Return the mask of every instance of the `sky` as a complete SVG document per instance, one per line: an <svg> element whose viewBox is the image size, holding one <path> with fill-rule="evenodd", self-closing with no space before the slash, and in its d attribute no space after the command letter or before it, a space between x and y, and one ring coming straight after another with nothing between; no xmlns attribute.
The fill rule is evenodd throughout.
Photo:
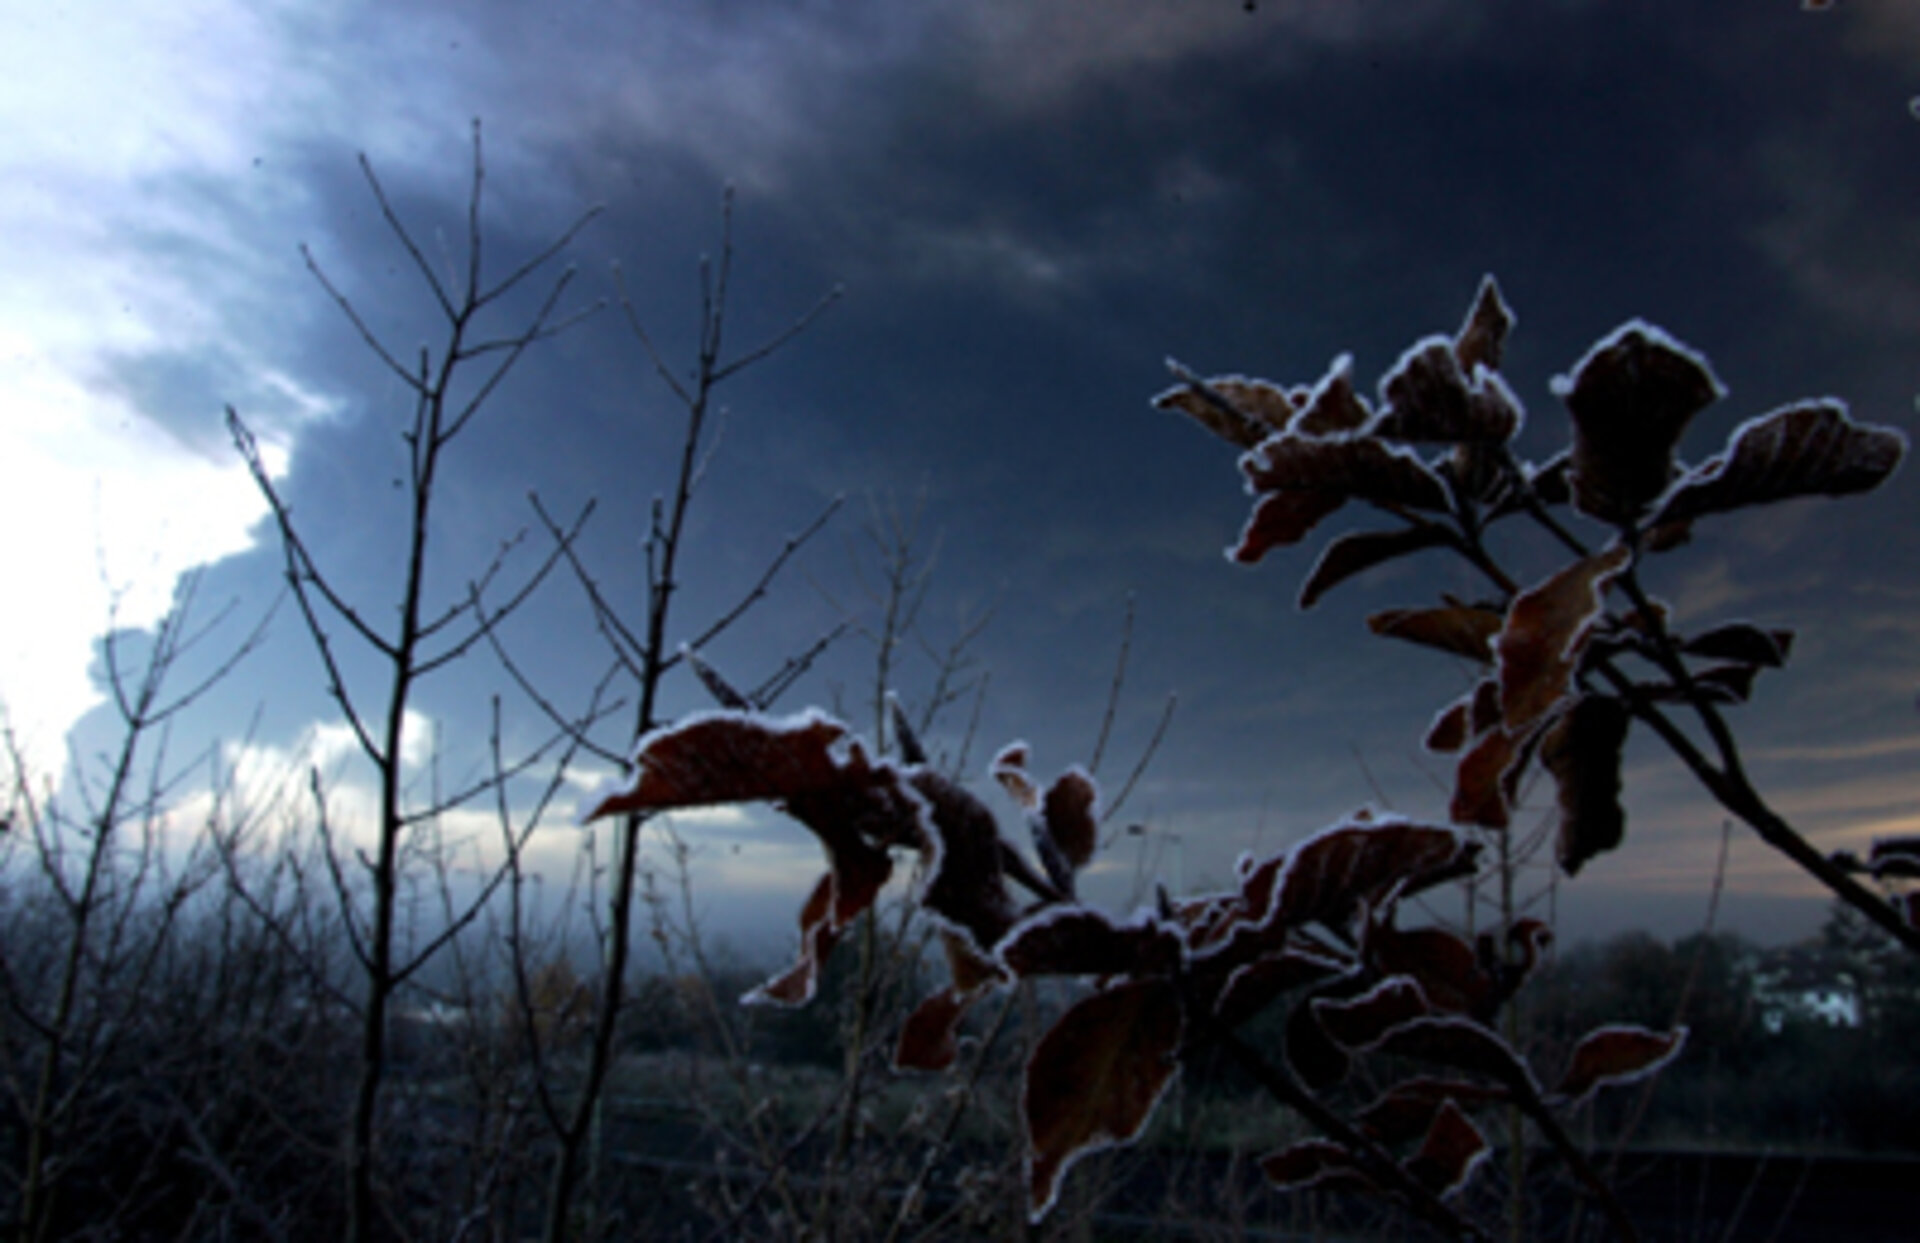
<svg viewBox="0 0 1920 1243"><path fill-rule="evenodd" d="M1730 395L1696 421L1681 453L1704 458L1739 421L1802 396L1843 396L1859 419L1914 430L1920 358L1920 10L1906 1L1648 0L1047 0L326 3L14 4L0 70L0 511L11 600L0 619L0 700L37 764L92 755L111 737L99 653L110 628L131 654L194 566L210 660L274 606L283 565L275 531L221 421L229 404L247 420L320 565L372 618L392 615L406 398L305 266L301 247L403 357L439 338L432 304L367 189L362 153L438 271L463 254L475 119L482 126L486 263L503 274L596 206L601 214L566 249L569 310L616 298L615 263L638 318L679 367L693 349L701 258L719 246L723 188L733 190L731 343L765 341L836 287L843 295L802 337L726 386L723 429L695 499L676 637L699 634L835 496L843 507L708 658L749 684L845 620L852 630L778 706L839 708L870 729L878 530L906 531L925 563L924 646L903 647L893 681L910 706L934 692L935 653L960 640L986 693L945 713L928 740L981 787L991 752L1022 737L1042 773L1091 760L1124 640L1128 658L1099 775L1116 791L1176 694L1172 725L1119 817L1095 893L1124 904L1145 875L1188 889L1225 880L1239 851L1276 848L1366 804L1422 818L1444 814L1448 766L1418 746L1430 716L1466 684L1463 668L1366 634L1365 615L1470 585L1451 567L1420 560L1369 573L1304 614L1292 606L1311 548L1228 564L1247 506L1231 450L1150 400L1170 383L1164 361L1303 384L1349 351L1363 392L1417 337L1454 330L1487 272L1519 315L1505 374L1530 414L1522 448L1545 457L1565 435L1548 382L1621 321L1641 315L1708 356ZM1827 850L1920 829L1920 510L1911 466L1871 497L1758 510L1718 523L1652 575L1682 625L1744 618L1800 631L1792 663L1733 714L1762 792ZM547 543L527 497L562 515L597 502L580 551L608 592L637 610L648 508L672 479L678 412L616 307L535 348L453 450L438 494L430 587L444 607L523 529L507 574L533 566ZM1681 936L1705 919L1724 818L1671 757L1639 741L1627 753L1628 845L1544 895L1570 938L1641 928ZM262 647L183 719L179 756L205 749L264 789L320 765L347 821L373 802L296 610L282 601ZM764 811L686 817L702 912L747 953L785 936L818 854L805 832ZM543 720L482 649L423 686L409 750L416 789L481 773L497 694L508 748L536 745ZM557 573L502 637L553 701L579 706L606 659L576 582ZM1810 884L1736 827L1719 924L1775 942L1816 929L1827 904ZM535 857L562 875L585 839L564 813L539 832ZM707 706L684 670L667 684L669 715ZM486 840L490 816L475 808L452 831ZM608 773L581 771L564 804Z"/></svg>

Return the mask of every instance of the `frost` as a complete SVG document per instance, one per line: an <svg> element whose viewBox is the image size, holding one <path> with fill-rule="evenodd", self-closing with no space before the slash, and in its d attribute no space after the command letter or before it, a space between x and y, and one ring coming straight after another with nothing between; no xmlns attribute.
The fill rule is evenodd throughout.
<svg viewBox="0 0 1920 1243"><path fill-rule="evenodd" d="M1593 345L1566 374L1552 377L1549 382L1550 392L1563 399L1573 391L1582 373L1588 369L1599 356L1622 345L1628 337L1638 334L1650 344L1677 353L1695 365L1708 377L1714 400L1724 399L1728 393L1704 354L1681 342L1663 329L1645 320L1636 317L1623 323Z"/></svg>

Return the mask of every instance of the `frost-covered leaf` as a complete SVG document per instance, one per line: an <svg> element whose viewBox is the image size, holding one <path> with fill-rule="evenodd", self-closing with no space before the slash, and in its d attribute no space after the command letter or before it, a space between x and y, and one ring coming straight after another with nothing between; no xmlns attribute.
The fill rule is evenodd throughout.
<svg viewBox="0 0 1920 1243"><path fill-rule="evenodd" d="M1790 406L1747 421L1733 433L1726 452L1689 471L1659 509L1656 522L1682 521L1739 507L1810 495L1843 496L1877 488L1898 466L1907 448L1907 436L1893 428L1853 423L1840 401L1826 400Z"/></svg>
<svg viewBox="0 0 1920 1243"><path fill-rule="evenodd" d="M1066 1011L1036 1046L1026 1068L1023 1107L1028 1139L1029 1206L1032 1219L1038 1221L1056 1201L1061 1178L1076 1161L1093 1151L1131 1142L1138 1136L1176 1072L1183 1027L1179 995L1174 983L1160 977L1126 982L1084 998Z"/></svg>
<svg viewBox="0 0 1920 1243"><path fill-rule="evenodd" d="M1154 407L1184 413L1221 438L1241 448L1249 450L1270 435L1285 429L1297 408L1290 394L1267 381L1235 376L1222 376L1196 383L1184 383L1154 397Z"/></svg>
<svg viewBox="0 0 1920 1243"><path fill-rule="evenodd" d="M1454 1101L1441 1103L1418 1151L1403 1164L1407 1174L1433 1194L1444 1198L1460 1190L1489 1153L1490 1145L1478 1128Z"/></svg>
<svg viewBox="0 0 1920 1243"><path fill-rule="evenodd" d="M1566 695L1596 621L1602 615L1604 586L1630 561L1630 551L1618 543L1603 552L1576 561L1515 598L1494 644L1501 695L1501 716L1508 729L1516 732L1533 723Z"/></svg>
<svg viewBox="0 0 1920 1243"><path fill-rule="evenodd" d="M1181 945L1178 935L1144 912L1125 925L1116 924L1100 911L1080 906L1051 906L1025 918L1008 933L995 952L1000 964L1017 977L1044 975L1115 976L1143 974L1170 974L1179 961Z"/></svg>
<svg viewBox="0 0 1920 1243"><path fill-rule="evenodd" d="M1351 998L1316 998L1309 1004L1315 1019L1331 1039L1348 1049L1360 1049L1372 1045L1388 1031L1412 1019L1429 1014L1432 1009L1419 985L1408 976L1396 976L1382 980L1365 992Z"/></svg>
<svg viewBox="0 0 1920 1243"><path fill-rule="evenodd" d="M1331 1141L1314 1139L1300 1142L1260 1158L1259 1167L1274 1188L1283 1191L1298 1191L1317 1186L1326 1186L1371 1191L1379 1189L1345 1148Z"/></svg>
<svg viewBox="0 0 1920 1243"><path fill-rule="evenodd" d="M1440 513L1448 513L1449 499L1444 482L1410 450L1369 437L1322 438L1288 434L1271 437L1241 458L1241 466L1251 491L1258 494L1289 493L1319 494Z"/></svg>
<svg viewBox="0 0 1920 1243"><path fill-rule="evenodd" d="M1351 379L1352 358L1344 354L1335 359L1328 372L1305 397L1288 429L1297 434L1318 437L1356 432L1366 426L1373 417L1364 400L1354 390Z"/></svg>
<svg viewBox="0 0 1920 1243"><path fill-rule="evenodd" d="M1378 532L1358 532L1341 535L1328 543L1303 584L1297 606L1303 610L1311 608L1326 591L1350 577L1374 566L1407 554L1446 544L1450 538L1446 529L1435 524L1423 523L1399 530Z"/></svg>
<svg viewBox="0 0 1920 1243"><path fill-rule="evenodd" d="M1697 635L1681 643L1681 650L1689 655L1772 668L1783 667L1790 655L1795 632L1783 629L1767 629L1748 623L1731 623Z"/></svg>
<svg viewBox="0 0 1920 1243"><path fill-rule="evenodd" d="M1667 1033L1658 1033L1633 1025L1610 1025L1595 1029L1580 1040L1570 1056L1568 1067L1555 1090L1556 1095L1576 1103L1601 1087L1628 1084L1652 1075L1679 1054L1688 1033L1684 1026Z"/></svg>
<svg viewBox="0 0 1920 1243"><path fill-rule="evenodd" d="M1474 847L1452 829L1393 818L1365 823L1350 823L1326 829L1249 874L1242 886L1248 907L1258 922L1271 926L1298 927L1313 923L1343 925L1362 905L1374 906L1391 891L1407 895L1460 874L1461 866L1470 866Z"/></svg>
<svg viewBox="0 0 1920 1243"><path fill-rule="evenodd" d="M1617 848L1624 838L1625 814L1621 802L1621 758L1631 719L1629 711L1619 699L1602 695L1582 695L1545 733L1540 748L1541 762L1557 781L1559 821L1555 856L1566 875L1573 876L1594 856Z"/></svg>
<svg viewBox="0 0 1920 1243"><path fill-rule="evenodd" d="M1346 499L1336 492L1277 492L1263 495L1258 499L1236 544L1227 553L1229 559L1242 564L1254 564L1273 548L1296 544L1323 519L1342 507Z"/></svg>
<svg viewBox="0 0 1920 1243"><path fill-rule="evenodd" d="M646 735L635 749L636 776L627 789L600 802L588 817L750 801L775 801L820 838L832 864L832 925L842 927L870 905L892 872L888 846L927 847L923 803L902 773L889 764L874 764L842 724L814 712L781 720L737 711L698 715Z"/></svg>
<svg viewBox="0 0 1920 1243"><path fill-rule="evenodd" d="M1471 605L1449 605L1436 608L1387 610L1370 616L1366 623L1373 634L1399 639L1485 662L1493 658L1492 641L1502 628L1503 620L1499 612Z"/></svg>
<svg viewBox="0 0 1920 1243"><path fill-rule="evenodd" d="M1483 277L1474 303L1453 340L1453 350L1461 371L1470 376L1479 365L1498 372L1502 362L1505 341L1517 319L1505 301L1493 276L1488 274Z"/></svg>
<svg viewBox="0 0 1920 1243"><path fill-rule="evenodd" d="M1444 337L1430 337L1410 348L1381 382L1382 408L1367 432L1383 439L1402 442L1503 444L1518 431L1521 419L1519 404L1497 373L1485 367L1475 367L1470 379L1457 359L1453 341Z"/></svg>
<svg viewBox="0 0 1920 1243"><path fill-rule="evenodd" d="M1634 319L1597 343L1568 375L1553 380L1553 391L1565 401L1573 421L1573 445L1569 480L1574 506L1591 517L1618 525L1635 523L1668 488L1676 471L1674 451L1691 418L1724 393L1704 358L1651 324Z"/></svg>

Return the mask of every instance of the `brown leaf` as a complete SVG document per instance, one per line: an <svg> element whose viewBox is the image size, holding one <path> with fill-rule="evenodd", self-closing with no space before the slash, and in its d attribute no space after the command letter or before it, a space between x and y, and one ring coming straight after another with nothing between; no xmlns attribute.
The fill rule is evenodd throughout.
<svg viewBox="0 0 1920 1243"><path fill-rule="evenodd" d="M1341 825L1318 833L1289 852L1273 880L1267 922L1294 928L1317 922L1335 926L1344 922L1362 905L1375 906L1390 892L1408 894L1435 882L1436 876L1457 875L1457 867L1472 859L1473 847L1452 829L1384 817L1371 823ZM1259 877L1250 877L1251 887L1258 889Z"/></svg>
<svg viewBox="0 0 1920 1243"><path fill-rule="evenodd" d="M1501 366L1505 340L1516 321L1513 313L1502 296L1494 276L1488 274L1483 277L1474 303L1453 340L1453 349L1460 368L1465 374L1472 375L1476 367L1482 366L1497 372Z"/></svg>
<svg viewBox="0 0 1920 1243"><path fill-rule="evenodd" d="M1298 542L1323 519L1339 509L1346 499L1336 492L1273 492L1261 496L1257 501L1235 546L1228 550L1228 558L1243 565L1255 563L1274 547L1289 546Z"/></svg>
<svg viewBox="0 0 1920 1243"><path fill-rule="evenodd" d="M1570 481L1574 507L1592 517L1618 525L1632 524L1666 491L1676 471L1674 449L1691 418L1724 393L1704 358L1651 325L1635 320L1621 326L1590 350L1569 376L1554 379L1553 389L1566 403L1574 423Z"/></svg>
<svg viewBox="0 0 1920 1243"><path fill-rule="evenodd" d="M891 874L890 846L928 847L929 837L920 799L907 787L901 771L888 764L873 764L843 725L815 712L781 720L737 711L703 714L649 733L636 748L635 777L628 789L603 800L587 817L749 801L773 801L819 836L832 864L833 927L842 927L868 907Z"/></svg>
<svg viewBox="0 0 1920 1243"><path fill-rule="evenodd" d="M1667 1033L1657 1033L1634 1025L1611 1025L1596 1029L1581 1039L1570 1056L1568 1067L1556 1089L1556 1094L1571 1102L1581 1101L1601 1087L1628 1084L1652 1075L1677 1056L1685 1042L1687 1030L1684 1026Z"/></svg>
<svg viewBox="0 0 1920 1243"><path fill-rule="evenodd" d="M1878 486L1896 470L1907 448L1907 436L1893 428L1853 423L1843 403L1829 399L1786 407L1743 423L1732 435L1726 452L1689 471L1658 511L1656 522L1671 522L1794 497L1812 495L1840 496L1868 491Z"/></svg>
<svg viewBox="0 0 1920 1243"><path fill-rule="evenodd" d="M1620 764L1631 719L1628 709L1616 697L1584 694L1545 732L1540 749L1541 761L1557 782L1559 818L1555 857L1566 874L1573 877L1590 858L1619 847L1624 837L1625 814L1621 804Z"/></svg>
<svg viewBox="0 0 1920 1243"><path fill-rule="evenodd" d="M1261 1158L1259 1164L1263 1174L1278 1191L1298 1191L1322 1185L1338 1188L1373 1191L1378 1189L1345 1148L1329 1140L1305 1140Z"/></svg>
<svg viewBox="0 0 1920 1243"><path fill-rule="evenodd" d="M1443 1198L1459 1191L1491 1150L1481 1131L1454 1102L1449 1100L1441 1103L1419 1150L1403 1164L1406 1173L1432 1193Z"/></svg>
<svg viewBox="0 0 1920 1243"><path fill-rule="evenodd" d="M1298 608L1310 609L1326 591L1350 577L1374 566L1410 553L1446 544L1450 538L1446 529L1435 524L1423 523L1399 530L1382 532L1358 532L1341 535L1327 544L1304 583L1298 598Z"/></svg>
<svg viewBox="0 0 1920 1243"><path fill-rule="evenodd" d="M1329 436L1359 431L1369 423L1373 416L1364 399L1357 395L1351 381L1352 356L1343 354L1334 360L1328 372L1308 394L1288 427L1294 433L1309 436Z"/></svg>
<svg viewBox="0 0 1920 1243"><path fill-rule="evenodd" d="M1469 382L1448 337L1429 337L1408 350L1381 383L1384 406L1368 430L1371 435L1394 441L1456 444L1461 443L1503 444L1517 432L1521 418L1518 403L1496 372L1484 368L1476 369Z"/></svg>
<svg viewBox="0 0 1920 1243"><path fill-rule="evenodd" d="M1603 612L1602 591L1611 578L1627 565L1631 554L1625 545L1617 544L1602 552L1576 561L1515 598L1494 644L1501 695L1501 714L1508 730L1517 732L1537 720L1567 694L1594 625Z"/></svg>
<svg viewBox="0 0 1920 1243"><path fill-rule="evenodd" d="M1493 658L1492 640L1501 629L1503 618L1498 612L1470 605L1450 605L1436 608L1387 610L1370 616L1366 623L1373 634L1399 639L1485 662Z"/></svg>
<svg viewBox="0 0 1920 1243"><path fill-rule="evenodd" d="M1251 449L1267 437L1288 427L1296 407L1291 395L1267 381L1235 376L1220 376L1202 382L1204 388L1187 382L1157 395L1152 402L1157 409L1184 412L1219 437L1243 449Z"/></svg>
<svg viewBox="0 0 1920 1243"><path fill-rule="evenodd" d="M1311 494L1444 513L1449 511L1449 497L1444 482L1410 450L1370 437L1317 438L1290 433L1270 438L1243 456L1240 463L1251 491L1260 494Z"/></svg>
<svg viewBox="0 0 1920 1243"><path fill-rule="evenodd" d="M819 972L837 940L838 930L832 918L834 885L833 874L821 877L803 907L800 915L801 943L798 959L788 970L753 989L742 998L743 1003L796 1007L808 1003L815 995Z"/></svg>
<svg viewBox="0 0 1920 1243"><path fill-rule="evenodd" d="M1178 989L1167 979L1149 978L1120 984L1086 997L1067 1010L1037 1044L1026 1068L1022 1103L1028 1139L1029 1208L1034 1222L1046 1214L1058 1196L1060 1180L1075 1162L1091 1152L1133 1141L1140 1133L1177 1070L1183 1023Z"/></svg>

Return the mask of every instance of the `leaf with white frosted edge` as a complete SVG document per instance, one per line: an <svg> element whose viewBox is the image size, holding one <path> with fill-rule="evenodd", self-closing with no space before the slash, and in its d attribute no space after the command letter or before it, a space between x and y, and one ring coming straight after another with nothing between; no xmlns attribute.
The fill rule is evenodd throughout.
<svg viewBox="0 0 1920 1243"><path fill-rule="evenodd" d="M1328 589L1365 570L1407 554L1447 544L1450 538L1447 530L1435 524L1423 523L1404 529L1380 532L1355 532L1341 535L1327 544L1303 584L1297 603L1302 611L1311 608Z"/></svg>
<svg viewBox="0 0 1920 1243"><path fill-rule="evenodd" d="M1423 739L1423 747L1437 753L1454 753L1499 724L1498 683L1493 678L1482 678L1464 695L1445 706L1436 714Z"/></svg>
<svg viewBox="0 0 1920 1243"><path fill-rule="evenodd" d="M839 935L833 917L834 876L830 873L820 878L800 913L801 945L796 962L788 970L756 987L741 998L743 1004L769 1004L784 1007L799 1007L811 1001L816 991L819 974Z"/></svg>
<svg viewBox="0 0 1920 1243"><path fill-rule="evenodd" d="M1627 322L1593 346L1567 376L1555 377L1550 387L1566 404L1573 422L1573 444L1569 480L1574 506L1591 517L1618 525L1634 523L1666 492L1676 472L1674 450L1692 417L1725 393L1704 357L1653 325L1637 319Z"/></svg>
<svg viewBox="0 0 1920 1243"><path fill-rule="evenodd" d="M1346 498L1334 492L1274 492L1259 497L1235 545L1226 550L1227 559L1240 564L1257 563L1271 548L1288 546L1297 543L1325 518L1343 507Z"/></svg>
<svg viewBox="0 0 1920 1243"><path fill-rule="evenodd" d="M1680 1053L1689 1031L1684 1025L1666 1033L1657 1033L1635 1025L1608 1025L1594 1030L1581 1039L1570 1056L1568 1067L1554 1093L1571 1104L1579 1102L1600 1088L1629 1084L1652 1076Z"/></svg>
<svg viewBox="0 0 1920 1243"><path fill-rule="evenodd" d="M1791 405L1747 421L1734 431L1725 452L1688 472L1659 508L1655 522L1682 521L1746 506L1811 495L1840 496L1874 490L1896 470L1907 449L1907 436L1896 428L1854 423L1838 398Z"/></svg>
<svg viewBox="0 0 1920 1243"><path fill-rule="evenodd" d="M1521 416L1518 401L1494 371L1476 365L1470 379L1458 361L1452 339L1436 335L1422 340L1406 351L1380 383L1381 409L1367 430L1370 435L1393 441L1451 444L1469 443L1504 444L1519 430Z"/></svg>
<svg viewBox="0 0 1920 1243"><path fill-rule="evenodd" d="M1088 1154L1135 1141L1176 1074L1184 1024L1178 990L1169 979L1149 978L1119 984L1086 997L1070 1007L1036 1045L1026 1067L1021 1105L1028 1139L1029 1218L1039 1222L1057 1201L1061 1180L1075 1163Z"/></svg>
<svg viewBox="0 0 1920 1243"><path fill-rule="evenodd" d="M1383 1144L1394 1145L1409 1142L1428 1133L1436 1117L1445 1106L1463 1102L1480 1105L1505 1101L1511 1098L1504 1089L1464 1080L1418 1077L1397 1083L1357 1113L1353 1121L1365 1134Z"/></svg>
<svg viewBox="0 0 1920 1243"><path fill-rule="evenodd" d="M1604 551L1575 562L1515 598L1494 644L1501 695L1501 717L1510 731L1519 731L1535 721L1568 694L1588 638L1603 609L1602 593L1607 583L1629 563L1631 553L1625 545L1617 544Z"/></svg>
<svg viewBox="0 0 1920 1243"><path fill-rule="evenodd" d="M1154 397L1154 408L1184 413L1221 438L1243 449L1250 449L1271 434L1286 429L1298 408L1294 395L1267 381L1233 375L1183 383ZM1181 373L1185 370L1170 362Z"/></svg>
<svg viewBox="0 0 1920 1243"><path fill-rule="evenodd" d="M1351 381L1352 359L1351 354L1342 354L1333 361L1328 372L1308 393L1287 429L1296 434L1318 437L1356 432L1365 427L1374 417L1365 400L1355 392Z"/></svg>
<svg viewBox="0 0 1920 1243"><path fill-rule="evenodd" d="M1453 349L1461 370L1470 375L1481 366L1497 372L1501 365L1506 338L1518 320L1502 295L1495 278L1491 273L1484 275L1474 303L1453 340Z"/></svg>
<svg viewBox="0 0 1920 1243"><path fill-rule="evenodd" d="M1444 481L1411 450L1369 437L1321 438L1287 434L1271 437L1240 458L1249 491L1258 495L1285 494L1328 496L1441 513L1449 512L1450 498Z"/></svg>

